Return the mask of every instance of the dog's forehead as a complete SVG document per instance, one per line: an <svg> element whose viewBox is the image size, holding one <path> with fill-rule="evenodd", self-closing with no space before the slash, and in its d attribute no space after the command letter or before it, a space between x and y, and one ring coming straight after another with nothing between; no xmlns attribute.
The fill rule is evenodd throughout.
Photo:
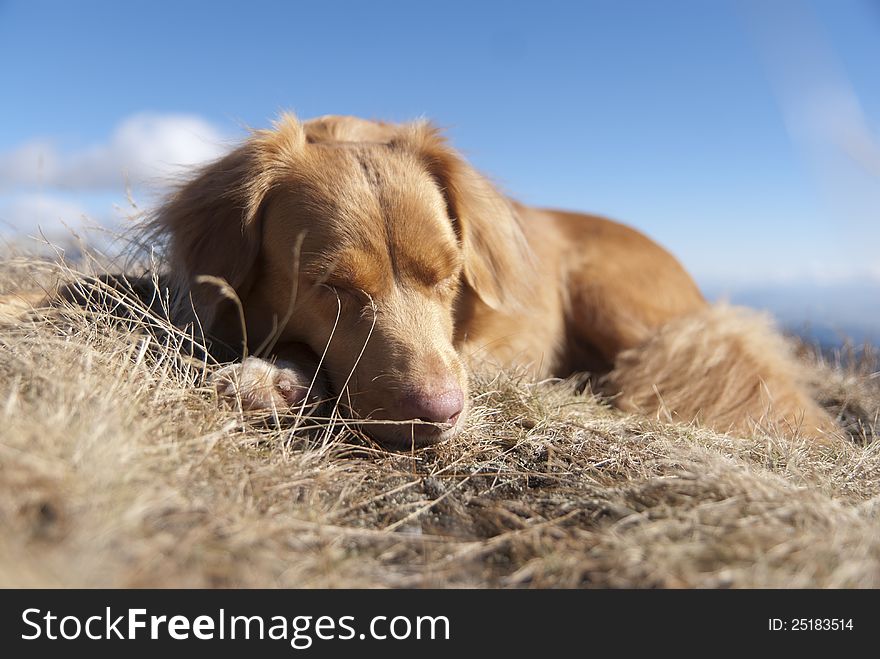
<svg viewBox="0 0 880 659"><path fill-rule="evenodd" d="M342 220L350 220L364 230L368 230L371 224L390 224L392 229L400 231L417 230L419 225L431 222L445 224L445 203L441 192L423 164L411 153L395 149L386 144L361 144L348 146L332 146L320 145L312 148L323 152L319 161L318 178L321 192Z"/></svg>
<svg viewBox="0 0 880 659"><path fill-rule="evenodd" d="M317 281L331 281L334 285L363 290L377 298L400 283L421 287L430 287L457 274L462 267L463 254L447 210L445 196L427 170L414 154L397 152L387 145L320 148L308 144L306 157L296 162L272 194L265 215L262 248L268 267L286 270L293 258L302 275Z"/></svg>
<svg viewBox="0 0 880 659"><path fill-rule="evenodd" d="M394 149L384 144L357 144L353 145L312 145L313 157L299 184L303 187L298 194L309 215L309 224L320 225L320 234L313 237L325 241L324 249L336 251L355 250L366 252L380 260L386 254L391 260L410 257L422 261L430 256L424 252L434 249L448 250L457 248L457 238L448 216L444 195L423 164L411 153Z"/></svg>

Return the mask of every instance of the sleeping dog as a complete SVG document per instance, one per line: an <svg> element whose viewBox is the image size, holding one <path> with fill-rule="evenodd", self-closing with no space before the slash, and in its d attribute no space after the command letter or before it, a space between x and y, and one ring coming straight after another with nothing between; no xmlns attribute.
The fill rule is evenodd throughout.
<svg viewBox="0 0 880 659"><path fill-rule="evenodd" d="M197 322L218 345L241 346L239 354L258 353L223 369L216 379L222 394L237 396L249 408L291 408L312 397L332 396L343 402L351 419L370 419L364 429L385 445L422 446L453 437L463 424L468 411L468 370L475 362L494 368L526 368L536 377L565 376L584 371L600 376L618 408L738 433L770 432L824 439L835 435L834 421L811 399L788 345L762 318L745 310L707 304L692 279L672 255L637 231L601 217L527 207L505 197L428 123L392 124L332 115L304 122L286 113L270 130L257 131L228 155L196 172L157 210L150 227L167 242L180 323Z"/></svg>

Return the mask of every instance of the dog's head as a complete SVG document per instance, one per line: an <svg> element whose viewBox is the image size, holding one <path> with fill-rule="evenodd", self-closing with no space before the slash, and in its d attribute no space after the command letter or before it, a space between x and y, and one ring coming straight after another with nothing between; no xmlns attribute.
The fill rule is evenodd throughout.
<svg viewBox="0 0 880 659"><path fill-rule="evenodd" d="M229 339L240 324L217 287L198 278L204 275L223 279L234 289L244 308L250 349L272 336L279 341L304 343L323 359L323 368L342 403L354 417L371 420L363 428L384 444L423 445L451 437L461 426L467 408L467 374L454 345L456 310L466 296L496 309L508 304L529 254L511 205L426 123L393 125L342 117L327 117L303 123L285 114L272 130L256 131L240 148L200 171L158 211L156 223L169 236L172 265L193 310L205 331Z"/></svg>

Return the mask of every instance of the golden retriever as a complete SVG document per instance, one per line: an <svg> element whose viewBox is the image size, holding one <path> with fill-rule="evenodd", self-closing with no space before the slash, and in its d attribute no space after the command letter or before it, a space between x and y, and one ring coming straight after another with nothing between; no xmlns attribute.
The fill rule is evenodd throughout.
<svg viewBox="0 0 880 659"><path fill-rule="evenodd" d="M216 342L254 355L222 370L217 380L221 393L238 396L250 408L289 408L311 398L333 397L343 403L352 419L370 419L367 432L386 445L421 446L452 438L465 422L468 406L468 368L476 361L499 368L526 367L536 377L565 377L584 370L599 375L619 408L739 433L761 430L820 438L835 435L835 425L811 398L785 341L759 317L744 310L708 304L689 275L671 254L635 230L600 217L527 207L505 197L450 146L437 129L426 122L392 124L334 115L303 122L287 113L269 130L258 130L227 156L201 169L159 208L151 227L166 239L177 292L177 321L197 322Z"/></svg>

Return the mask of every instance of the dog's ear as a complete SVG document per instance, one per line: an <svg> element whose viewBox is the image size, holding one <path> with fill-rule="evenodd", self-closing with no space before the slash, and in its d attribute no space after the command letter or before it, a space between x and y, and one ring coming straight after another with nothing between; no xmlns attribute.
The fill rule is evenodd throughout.
<svg viewBox="0 0 880 659"><path fill-rule="evenodd" d="M219 306L227 297L217 283L199 279L204 276L225 280L240 298L245 294L261 242L261 213L268 196L281 178L294 166L305 141L301 125L292 115L284 114L270 130L256 131L240 146L224 157L199 169L190 180L179 187L156 212L150 224L153 232L167 238L173 278L177 292L175 315L178 322L191 322L195 313L204 331L209 332L216 318Z"/></svg>
<svg viewBox="0 0 880 659"><path fill-rule="evenodd" d="M521 303L519 296L528 286L528 273L532 265L532 255L513 206L485 177L481 175L456 151L450 146L437 128L426 122L418 122L404 127L392 145L414 150L435 180L445 196L448 212L461 242L464 256L464 273L466 282L486 305L496 309Z"/></svg>

